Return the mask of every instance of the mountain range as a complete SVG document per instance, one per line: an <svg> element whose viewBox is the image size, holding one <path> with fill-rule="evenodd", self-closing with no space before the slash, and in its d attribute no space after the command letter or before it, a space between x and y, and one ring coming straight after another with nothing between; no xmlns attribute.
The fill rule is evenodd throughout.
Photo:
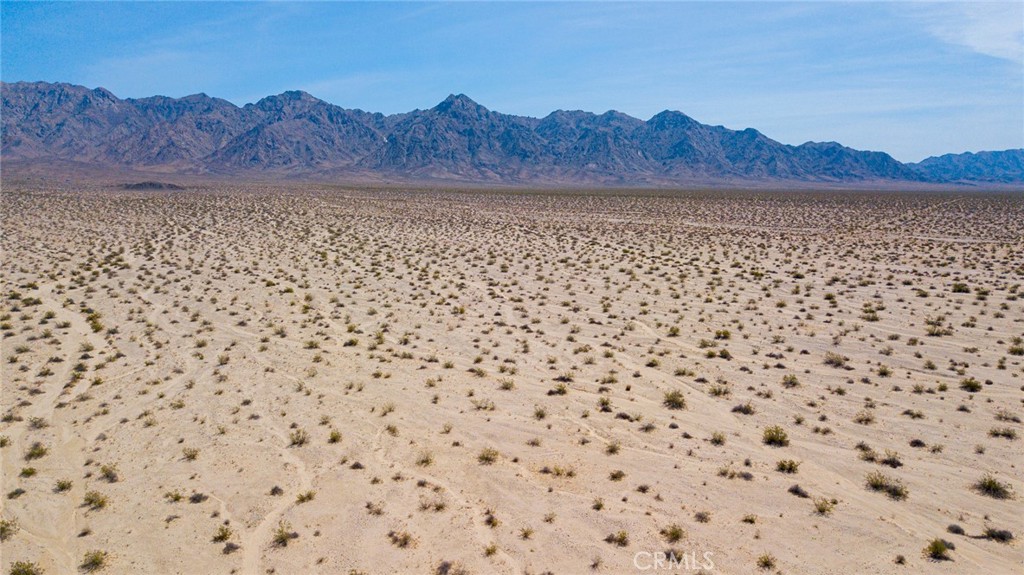
<svg viewBox="0 0 1024 575"><path fill-rule="evenodd" d="M300 91L288 91L241 107L203 93L175 99L161 96L122 100L105 89L47 82L0 82L2 129L0 156L6 162L40 163L60 161L102 167L212 175L258 174L269 177L364 178L528 185L588 184L617 185L769 184L788 182L814 184L1024 184L1024 149L933 157L918 163L901 163L885 153L855 150L834 142L784 145L751 128L737 131L701 123L678 111L664 111L645 121L617 112L555 111L543 118L508 115L487 109L464 95L452 95L431 109L389 115L339 107Z"/></svg>

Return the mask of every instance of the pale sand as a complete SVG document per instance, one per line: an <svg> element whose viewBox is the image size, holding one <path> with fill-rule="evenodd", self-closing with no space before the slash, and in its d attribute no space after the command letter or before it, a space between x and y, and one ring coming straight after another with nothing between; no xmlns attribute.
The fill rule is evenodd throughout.
<svg viewBox="0 0 1024 575"><path fill-rule="evenodd" d="M1019 195L693 192L667 197L535 193L509 194L236 185L179 192L120 192L89 185L63 190L5 186L3 193L3 437L3 518L19 525L2 547L3 573L16 561L33 561L49 573L76 573L87 551L106 551L104 573L587 573L696 572L684 569L646 570L654 552L710 553L711 573L1013 573L1022 568L1022 359L1011 353L1024 333L1024 204ZM866 488L866 475L877 470L904 483L905 501ZM988 497L971 488L988 471L1013 490L1010 500ZM936 537L956 544L949 561L930 561L921 550ZM863 459L859 441L877 453L898 452L898 469ZM784 427L790 445L775 448L761 442L764 427ZM672 411L662 403L667 390L680 390L688 407ZM979 537L987 526L1012 531L1010 543ZM106 507L94 510L82 505L88 490L107 497ZM825 365L826 351L848 357L849 370ZM282 522L296 536L275 547L272 537ZM234 552L211 538L227 523ZM675 523L685 535L672 544L659 532ZM837 500L831 514L816 514L814 499ZM794 475L775 470L784 458L802 462ZM24 456L37 440L48 454L27 462ZM982 383L977 394L959 388L966 377ZM477 458L489 447L499 454L489 466ZM102 478L102 466L116 466L116 482ZM1010 429L1018 439L990 436L992 429ZM796 483L811 495L802 499L787 490ZM756 563L768 553L775 565L763 570ZM927 319L947 334L929 337ZM624 530L625 546L604 540ZM54 491L61 478L73 482L68 492ZM301 429L308 443L289 446ZM754 414L732 410L749 401Z"/></svg>

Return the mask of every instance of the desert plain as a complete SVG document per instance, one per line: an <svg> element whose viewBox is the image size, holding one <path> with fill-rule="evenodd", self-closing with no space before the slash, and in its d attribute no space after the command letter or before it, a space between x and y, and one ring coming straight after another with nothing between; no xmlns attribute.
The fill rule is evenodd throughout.
<svg viewBox="0 0 1024 575"><path fill-rule="evenodd" d="M1020 573L1022 568L1024 429L1024 204L1018 192L456 190L255 183L194 183L184 190L123 190L109 183L62 184L6 181L3 188L0 329L2 333L2 573L557 573Z"/></svg>

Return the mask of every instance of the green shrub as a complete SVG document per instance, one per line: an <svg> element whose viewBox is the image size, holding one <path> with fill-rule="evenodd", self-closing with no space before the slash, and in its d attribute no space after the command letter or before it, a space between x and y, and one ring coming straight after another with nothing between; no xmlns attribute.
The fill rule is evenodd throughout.
<svg viewBox="0 0 1024 575"><path fill-rule="evenodd" d="M682 392L678 390L673 390L665 393L664 395L663 404L669 409L676 410L685 409L687 404Z"/></svg>
<svg viewBox="0 0 1024 575"><path fill-rule="evenodd" d="M498 451L492 448L484 448L480 453L477 458L479 462L484 465L491 465L497 460L500 455Z"/></svg>
<svg viewBox="0 0 1024 575"><path fill-rule="evenodd" d="M951 544L940 538L935 538L924 548L923 552L926 557L937 561L950 560L948 553L952 548Z"/></svg>
<svg viewBox="0 0 1024 575"><path fill-rule="evenodd" d="M763 430L763 443L774 446L786 446L789 444L788 435L782 427L778 426L769 426Z"/></svg>
<svg viewBox="0 0 1024 575"><path fill-rule="evenodd" d="M784 473L792 474L797 473L799 466L802 463L794 460L781 460L777 462L776 467L777 471Z"/></svg>
<svg viewBox="0 0 1024 575"><path fill-rule="evenodd" d="M17 561L12 564L10 570L10 575L42 575L44 572L42 568L36 563L25 561Z"/></svg>
<svg viewBox="0 0 1024 575"><path fill-rule="evenodd" d="M895 500L901 500L906 499L908 495L908 491L901 481L890 477L879 471L875 471L868 474L866 478L866 483L868 488L874 491L883 491L891 498Z"/></svg>
<svg viewBox="0 0 1024 575"><path fill-rule="evenodd" d="M80 568L86 572L91 572L99 570L105 567L108 557L108 553L104 551L93 550L85 553Z"/></svg>
<svg viewBox="0 0 1024 575"><path fill-rule="evenodd" d="M984 495L997 499L1009 499L1013 498L1012 488L1009 484L1000 482L992 473L987 473L972 486L975 490Z"/></svg>

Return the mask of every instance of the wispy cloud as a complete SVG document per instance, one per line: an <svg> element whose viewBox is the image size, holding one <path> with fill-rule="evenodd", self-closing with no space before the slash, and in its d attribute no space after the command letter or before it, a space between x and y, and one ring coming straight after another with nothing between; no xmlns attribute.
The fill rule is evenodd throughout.
<svg viewBox="0 0 1024 575"><path fill-rule="evenodd" d="M913 4L916 14L925 24L930 34L947 43L965 47L977 53L1024 64L1024 3L1013 1L1009 2L981 2L922 4Z"/></svg>

